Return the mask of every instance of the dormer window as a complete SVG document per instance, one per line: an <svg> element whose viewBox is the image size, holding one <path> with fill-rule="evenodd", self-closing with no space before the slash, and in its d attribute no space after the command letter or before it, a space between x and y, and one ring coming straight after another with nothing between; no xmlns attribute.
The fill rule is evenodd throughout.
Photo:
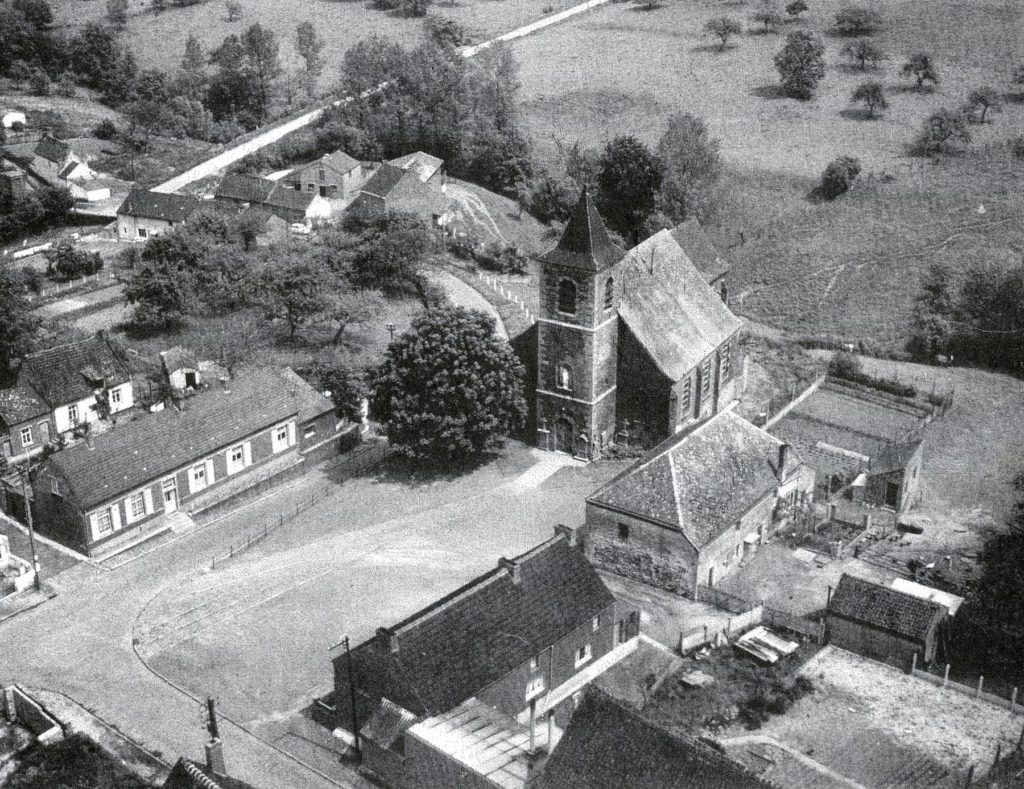
<svg viewBox="0 0 1024 789"><path fill-rule="evenodd" d="M558 312L569 315L575 315L577 310L577 286L571 279L564 278L559 281L557 299L557 308Z"/></svg>

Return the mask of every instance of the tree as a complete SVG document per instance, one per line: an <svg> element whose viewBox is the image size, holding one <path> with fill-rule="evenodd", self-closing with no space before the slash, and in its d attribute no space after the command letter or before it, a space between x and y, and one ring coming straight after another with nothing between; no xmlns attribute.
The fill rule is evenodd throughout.
<svg viewBox="0 0 1024 789"><path fill-rule="evenodd" d="M195 241L178 232L168 232L147 240L139 257L139 265L130 272L125 282L124 295L127 302L133 306L132 324L146 331L170 328L179 325L185 317L195 311L197 301L197 281L200 264L201 251Z"/></svg>
<svg viewBox="0 0 1024 789"><path fill-rule="evenodd" d="M336 415L352 421L361 420L363 403L369 393L364 374L347 365L320 361L313 364L309 377L316 381L317 387L328 394L335 407Z"/></svg>
<svg viewBox="0 0 1024 789"><path fill-rule="evenodd" d="M662 164L650 150L634 136L619 136L612 140L606 147L600 161L600 168L597 178L598 191L596 197L597 206L605 220L612 229L631 239L635 245L642 240L641 235L647 220L654 211L657 194L662 182Z"/></svg>
<svg viewBox="0 0 1024 789"><path fill-rule="evenodd" d="M977 122L982 123L986 123L986 115L988 111L1001 112L1003 103L1001 95L993 88L989 86L986 86L973 90L968 97L966 105L969 112L973 114L980 108L980 116Z"/></svg>
<svg viewBox="0 0 1024 789"><path fill-rule="evenodd" d="M429 16L423 21L429 41L436 46L453 50L466 45L470 42L470 35L464 26L454 20L445 17Z"/></svg>
<svg viewBox="0 0 1024 789"><path fill-rule="evenodd" d="M751 17L753 21L762 24L764 33L777 32L783 23L783 18L778 9L771 0L766 0L759 9L754 12Z"/></svg>
<svg viewBox="0 0 1024 789"><path fill-rule="evenodd" d="M282 318L288 327L290 340L294 341L297 329L310 323L324 312L328 305L326 282L330 279L328 271L307 258L288 265L271 268L264 272L260 284L263 304L268 318Z"/></svg>
<svg viewBox="0 0 1024 789"><path fill-rule="evenodd" d="M826 167L817 190L818 195L826 200L833 200L847 192L861 171L861 167L858 159L854 157L839 156Z"/></svg>
<svg viewBox="0 0 1024 789"><path fill-rule="evenodd" d="M228 21L235 21L241 17L242 13L242 3L238 0L227 0L226 5L227 17L228 15Z"/></svg>
<svg viewBox="0 0 1024 789"><path fill-rule="evenodd" d="M260 119L265 118L270 102L273 83L281 74L279 55L279 47L276 36L272 31L255 23L246 30L242 40L250 70L258 87L260 105L256 112Z"/></svg>
<svg viewBox="0 0 1024 789"><path fill-rule="evenodd" d="M825 74L824 45L818 37L807 31L795 31L787 36L786 44L776 55L774 61L776 68L780 75L783 88L788 95L803 100L812 99L815 89Z"/></svg>
<svg viewBox="0 0 1024 789"><path fill-rule="evenodd" d="M401 6L403 11L407 16L416 17L425 17L428 12L430 4L433 0L401 0Z"/></svg>
<svg viewBox="0 0 1024 789"><path fill-rule="evenodd" d="M13 0L12 4L12 8L21 14L27 22L35 28L41 30L49 29L53 23L53 15L48 0Z"/></svg>
<svg viewBox="0 0 1024 789"><path fill-rule="evenodd" d="M861 70L866 71L870 65L872 68L877 67L878 63L885 58L884 52L869 40L862 38L848 44L843 48L842 53L852 61L858 64Z"/></svg>
<svg viewBox="0 0 1024 789"><path fill-rule="evenodd" d="M127 24L128 16L128 0L106 0L106 10L108 19L115 27L122 28Z"/></svg>
<svg viewBox="0 0 1024 789"><path fill-rule="evenodd" d="M246 48L237 35L229 35L211 55L211 61L219 68L210 81L205 102L216 120L234 119L248 126L255 126L266 111L265 97L255 77L248 67L246 59Z"/></svg>
<svg viewBox="0 0 1024 789"><path fill-rule="evenodd" d="M1013 68L1010 80L1011 84L1019 90L1024 86L1024 63L1020 63Z"/></svg>
<svg viewBox="0 0 1024 789"><path fill-rule="evenodd" d="M305 75L307 92L312 95L314 91L317 80L323 72L324 65L321 53L325 45L324 41L317 33L315 28L311 22L305 20L296 27L296 50L305 63Z"/></svg>
<svg viewBox="0 0 1024 789"><path fill-rule="evenodd" d="M889 105L885 95L884 87L880 82L874 81L870 81L861 84L854 91L851 97L851 101L864 104L868 115L868 119L874 119L876 111L887 109Z"/></svg>
<svg viewBox="0 0 1024 789"><path fill-rule="evenodd" d="M972 137L968 128L965 114L961 110L953 111L943 107L936 111L925 121L924 126L916 141L916 147L918 152L926 154L937 154L949 151L951 148L970 144Z"/></svg>
<svg viewBox="0 0 1024 789"><path fill-rule="evenodd" d="M47 274L63 280L77 279L94 274L101 270L103 266L103 259L97 252L90 253L76 248L72 241L68 239L64 239L46 253L47 263Z"/></svg>
<svg viewBox="0 0 1024 789"><path fill-rule="evenodd" d="M720 176L722 167L718 140L711 137L705 123L699 118L683 113L671 115L668 121L668 128L659 141L656 153L662 165L663 175L657 202L658 209L674 223L682 222L694 213L706 208L710 200L710 189Z"/></svg>
<svg viewBox="0 0 1024 789"><path fill-rule="evenodd" d="M861 36L872 35L882 27L882 20L878 12L864 6L854 5L848 5L840 8L836 15L834 28L837 34L844 36Z"/></svg>
<svg viewBox="0 0 1024 789"><path fill-rule="evenodd" d="M189 100L201 100L204 96L208 79L206 71L206 60L200 42L195 36L190 34L186 40L184 54L176 80L178 88L183 97Z"/></svg>
<svg viewBox="0 0 1024 789"><path fill-rule="evenodd" d="M411 290L422 294L424 285L421 273L422 266L436 252L437 242L432 232L414 217L392 216L384 220L353 255L350 279L357 288L379 291L392 296L403 296Z"/></svg>
<svg viewBox="0 0 1024 789"><path fill-rule="evenodd" d="M799 19L800 15L808 10L808 6L805 0L794 0L788 4L785 9L787 14L795 20Z"/></svg>
<svg viewBox="0 0 1024 789"><path fill-rule="evenodd" d="M974 266L967 271L954 313L959 327L952 344L958 357L994 369L1003 370L1019 376L1024 369L1024 265L1005 271L993 266Z"/></svg>
<svg viewBox="0 0 1024 789"><path fill-rule="evenodd" d="M30 312L31 306L28 300L25 285L16 273L5 267L0 269L0 314L5 317L0 322L0 384L8 379L15 361L30 351L39 322Z"/></svg>
<svg viewBox="0 0 1024 789"><path fill-rule="evenodd" d="M730 39L734 36L739 35L742 31L742 24L732 17L724 16L711 19L705 25L706 32L719 40L719 51L724 51Z"/></svg>
<svg viewBox="0 0 1024 789"><path fill-rule="evenodd" d="M547 223L554 221L565 222L570 215L573 206L578 198L580 187L575 181L567 177L560 177L549 172L545 172L534 179L528 186L528 193L525 197L526 207L530 214L542 222Z"/></svg>
<svg viewBox="0 0 1024 789"><path fill-rule="evenodd" d="M930 82L933 87L939 83L939 78L937 70L930 56L923 53L918 53L911 56L902 68L902 73L907 76L913 76L916 81L916 88L918 92L924 91L924 82Z"/></svg>
<svg viewBox="0 0 1024 789"><path fill-rule="evenodd" d="M921 288L913 306L911 319L912 333L910 349L916 357L933 362L938 354L946 354L953 334L953 318L954 308L949 270L940 264L931 264L921 281Z"/></svg>
<svg viewBox="0 0 1024 789"><path fill-rule="evenodd" d="M459 307L439 307L426 310L414 319L410 329L390 345L384 361L372 379L372 413L384 424L391 446L406 457L450 467L459 467L499 447L505 435L522 427L527 412L523 391L525 371L509 345L495 334L494 320L484 313Z"/></svg>
<svg viewBox="0 0 1024 789"><path fill-rule="evenodd" d="M336 345L340 343L346 330L350 327L366 324L379 317L384 313L385 301L378 292L369 290L351 290L342 288L328 295L324 313L335 328L331 344Z"/></svg>
<svg viewBox="0 0 1024 789"><path fill-rule="evenodd" d="M166 9L166 0L150 0L154 12L159 13Z"/></svg>

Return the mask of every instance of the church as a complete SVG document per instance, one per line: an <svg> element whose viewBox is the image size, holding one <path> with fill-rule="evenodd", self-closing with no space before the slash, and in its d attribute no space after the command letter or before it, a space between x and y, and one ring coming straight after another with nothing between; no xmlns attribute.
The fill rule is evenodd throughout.
<svg viewBox="0 0 1024 789"><path fill-rule="evenodd" d="M540 257L540 304L537 327L536 441L540 448L569 453L580 458L595 459L616 440L653 444L689 425L710 417L733 400L737 375L740 322L725 305L727 267L694 221L670 230L662 230L626 253L612 242L588 192L584 190L557 245Z"/></svg>

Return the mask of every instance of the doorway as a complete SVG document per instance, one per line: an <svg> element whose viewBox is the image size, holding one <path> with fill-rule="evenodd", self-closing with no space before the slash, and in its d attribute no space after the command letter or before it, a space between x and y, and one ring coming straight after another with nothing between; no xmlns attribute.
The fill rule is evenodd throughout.
<svg viewBox="0 0 1024 789"><path fill-rule="evenodd" d="M555 450L573 455L574 447L574 427L571 421L563 417L559 417L555 423Z"/></svg>
<svg viewBox="0 0 1024 789"><path fill-rule="evenodd" d="M178 504L176 482L174 478L169 478L162 481L162 490L164 509L167 513L176 511Z"/></svg>
<svg viewBox="0 0 1024 789"><path fill-rule="evenodd" d="M900 485L894 482L886 482L885 497L885 504L890 507L897 508L899 501Z"/></svg>

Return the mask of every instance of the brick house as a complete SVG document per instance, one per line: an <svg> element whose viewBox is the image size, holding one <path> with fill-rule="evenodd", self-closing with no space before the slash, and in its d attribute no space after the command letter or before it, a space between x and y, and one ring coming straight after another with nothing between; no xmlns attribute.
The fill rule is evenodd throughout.
<svg viewBox="0 0 1024 789"><path fill-rule="evenodd" d="M50 408L50 433L53 437L69 435L78 428L129 410L135 405L130 371L126 363L110 344L105 335L101 333L88 339L27 355L22 362L21 376Z"/></svg>
<svg viewBox="0 0 1024 789"><path fill-rule="evenodd" d="M405 170L386 163L381 165L369 180L360 188L359 193L347 209L351 214L366 219L370 219L390 213L408 213L441 225L447 213L449 201L439 184L423 182L413 168Z"/></svg>
<svg viewBox="0 0 1024 789"><path fill-rule="evenodd" d="M916 654L919 667L935 659L939 630L948 615L948 608L942 604L843 573L827 604L826 641L834 646L906 669L910 667Z"/></svg>
<svg viewBox="0 0 1024 789"><path fill-rule="evenodd" d="M813 472L788 445L727 410L698 426L670 438L586 499L585 554L597 567L679 594L696 598L698 584L712 586L786 523L791 509L811 500L814 482Z"/></svg>
<svg viewBox="0 0 1024 789"><path fill-rule="evenodd" d="M364 766L393 786L403 786L416 766L409 763L405 732L416 722L444 715L472 698L522 726L535 726L538 719L563 727L572 714L580 689L635 648L639 627L638 613L617 602L578 548L573 531L559 526L555 537L514 559L501 559L497 567L399 623L379 630L375 636L351 650L357 716L363 731L362 749ZM335 685L333 701L338 727L352 728L348 660L344 652L333 658Z"/></svg>
<svg viewBox="0 0 1024 789"><path fill-rule="evenodd" d="M153 236L158 235L187 222L188 218L199 208L200 201L192 196L161 193L139 188L133 188L116 212L119 241L144 241Z"/></svg>
<svg viewBox="0 0 1024 789"><path fill-rule="evenodd" d="M329 199L345 199L355 194L364 179L363 166L360 162L339 149L333 153L324 155L316 160L293 169L280 180L285 187L294 191L317 195Z"/></svg>
<svg viewBox="0 0 1024 789"><path fill-rule="evenodd" d="M170 527L165 516L180 510L196 513L304 462L308 456L313 461L338 451L339 426L331 403L290 370L278 371L254 370L213 389L99 435L61 451L45 461L34 486L39 531L91 556L107 555L158 534Z"/></svg>
<svg viewBox="0 0 1024 789"><path fill-rule="evenodd" d="M50 408L23 377L19 377L13 386L0 390L0 455L10 462L15 463L40 453L49 441L50 429Z"/></svg>
<svg viewBox="0 0 1024 789"><path fill-rule="evenodd" d="M733 399L737 366L737 343L741 324L710 286L668 230L661 231L626 253L612 243L588 193L584 190L557 246L540 257L540 309L538 319L536 406L537 446L586 458L599 457L604 447L622 437L658 440L717 412Z"/></svg>

